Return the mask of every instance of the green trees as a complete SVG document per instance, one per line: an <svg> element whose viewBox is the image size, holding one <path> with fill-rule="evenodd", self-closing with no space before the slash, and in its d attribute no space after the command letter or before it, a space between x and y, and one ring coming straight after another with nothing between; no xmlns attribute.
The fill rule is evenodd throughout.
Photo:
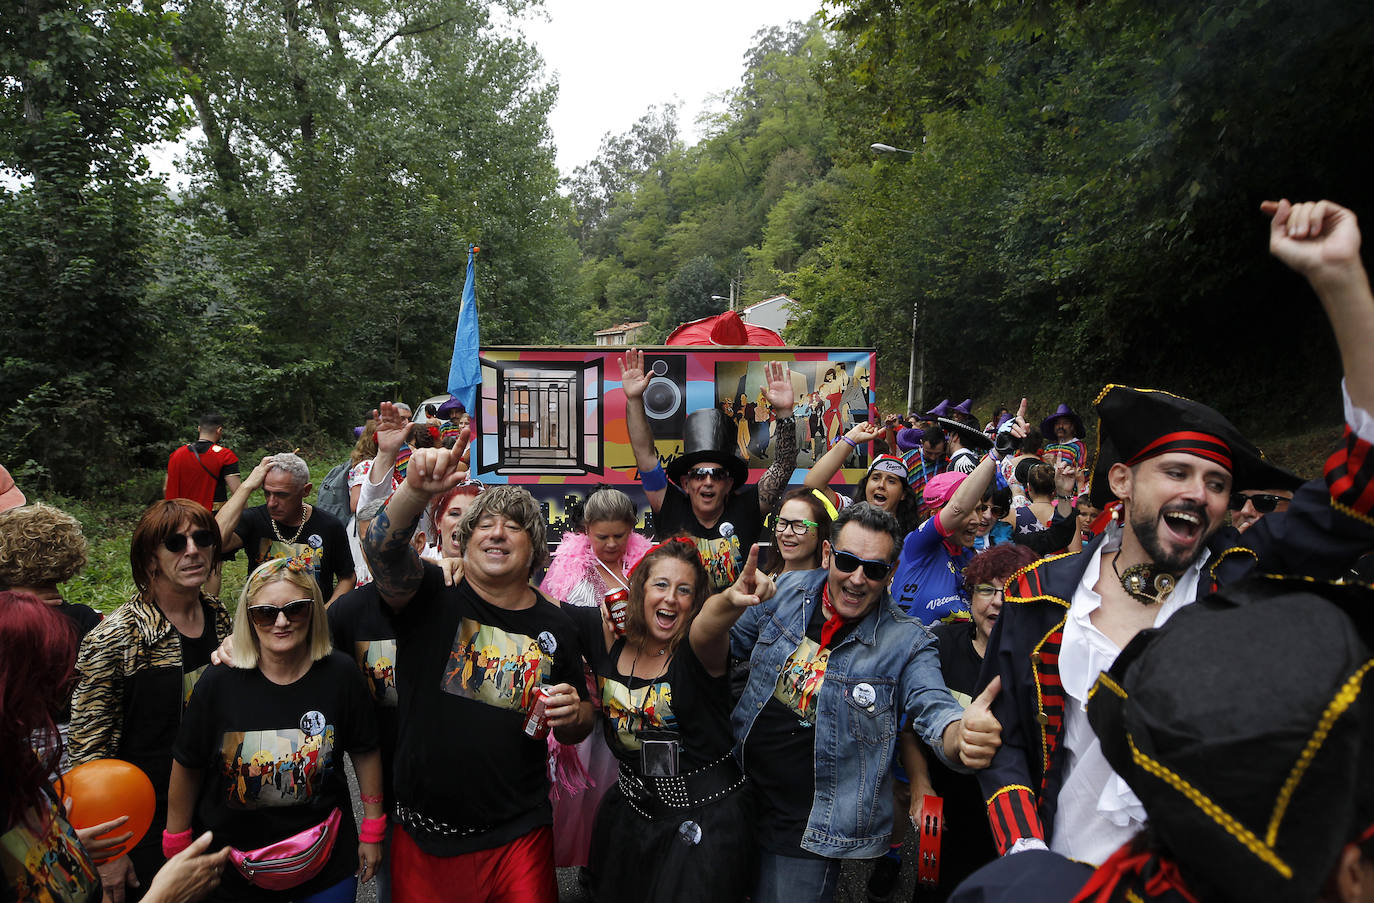
<svg viewBox="0 0 1374 903"><path fill-rule="evenodd" d="M88 477L144 448L149 430L158 426L157 375L164 371L156 347L167 313L148 303L144 290L151 275L152 214L160 189L146 178L139 147L176 133L182 122L180 77L157 33L169 23L165 16L101 1L25 0L6 9L0 37L0 253L0 317L4 322L0 371L0 456L28 479L48 476L70 486L83 486Z"/></svg>
<svg viewBox="0 0 1374 903"><path fill-rule="evenodd" d="M133 6L102 0L26 0L0 30L0 167L12 175L0 190L0 309L8 324L0 382L0 461L34 461L32 480L48 475L60 489L82 491L107 482L129 463L158 463L200 411L216 407L257 439L351 426L382 397L424 397L444 387L468 243L481 245L479 295L484 340L530 343L553 338L571 312L574 245L566 231L569 206L559 193L546 117L555 93L535 52L506 24L531 3L469 0L284 0L202 0ZM179 135L191 124L188 187L171 197L143 177L142 146Z"/></svg>

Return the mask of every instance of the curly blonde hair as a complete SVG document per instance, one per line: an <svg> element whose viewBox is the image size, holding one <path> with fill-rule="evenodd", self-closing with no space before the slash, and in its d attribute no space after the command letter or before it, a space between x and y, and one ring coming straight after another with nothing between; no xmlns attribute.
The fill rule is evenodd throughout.
<svg viewBox="0 0 1374 903"><path fill-rule="evenodd" d="M0 587L36 587L59 584L68 581L84 568L88 559L88 548L81 524L77 519L57 508L39 502L0 513Z"/></svg>

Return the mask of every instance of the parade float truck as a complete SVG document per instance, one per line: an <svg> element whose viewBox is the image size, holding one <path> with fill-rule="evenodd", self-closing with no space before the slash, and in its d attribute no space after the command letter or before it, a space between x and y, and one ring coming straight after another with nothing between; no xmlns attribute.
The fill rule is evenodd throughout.
<svg viewBox="0 0 1374 903"><path fill-rule="evenodd" d="M602 485L618 488L633 498L642 517L638 527L651 535L653 524L629 438L619 364L626 346L491 346L480 349L482 382L473 424L472 475L485 483L523 485L542 503L552 545L580 520L580 509L587 496ZM791 483L800 485L812 463L856 421L872 415L877 359L872 349L789 347L778 345L693 346L675 345L645 347L645 369L653 374L643 399L659 455L665 467L682 452L683 423L690 412L715 406L725 412L732 427L733 452L749 462L750 482L757 482L774 458L776 418L795 412L799 454ZM788 364L796 396L794 412L772 412L762 396L765 363L776 360ZM845 494L863 477L872 449L861 446L832 481L833 488Z"/></svg>

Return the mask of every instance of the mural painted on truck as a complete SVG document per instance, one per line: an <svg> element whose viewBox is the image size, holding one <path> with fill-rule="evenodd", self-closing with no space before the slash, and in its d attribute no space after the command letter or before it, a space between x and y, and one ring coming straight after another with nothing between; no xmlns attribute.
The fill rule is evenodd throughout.
<svg viewBox="0 0 1374 903"><path fill-rule="evenodd" d="M619 488L634 499L645 517L638 526L652 533L652 522L629 441L618 362L625 349L605 346L545 347L498 347L481 349L483 381L474 430L473 475L487 484L522 484L542 503L552 542L579 521L582 502L602 483ZM792 482L800 485L808 468L857 421L875 415L876 359L871 349L790 348L720 348L707 345L645 348L645 366L655 374L643 398L659 454L665 466L682 452L682 429L688 412L715 406L724 412L731 427L734 453L748 462L751 483L773 462L778 417L787 415L771 409L764 392L763 364L774 359L788 363L794 388L794 409L799 455ZM861 446L831 483L844 493L862 478L872 449Z"/></svg>

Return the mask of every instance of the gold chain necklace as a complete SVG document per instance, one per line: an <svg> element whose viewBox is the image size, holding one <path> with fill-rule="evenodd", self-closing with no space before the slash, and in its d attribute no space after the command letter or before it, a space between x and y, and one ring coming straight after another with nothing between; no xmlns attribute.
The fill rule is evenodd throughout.
<svg viewBox="0 0 1374 903"><path fill-rule="evenodd" d="M289 540L285 539L279 529L275 520L269 515L269 521L276 539L284 544L293 545L296 543L304 529L306 523L308 519L307 514L307 505L302 502L301 515L301 522L292 538Z"/></svg>

